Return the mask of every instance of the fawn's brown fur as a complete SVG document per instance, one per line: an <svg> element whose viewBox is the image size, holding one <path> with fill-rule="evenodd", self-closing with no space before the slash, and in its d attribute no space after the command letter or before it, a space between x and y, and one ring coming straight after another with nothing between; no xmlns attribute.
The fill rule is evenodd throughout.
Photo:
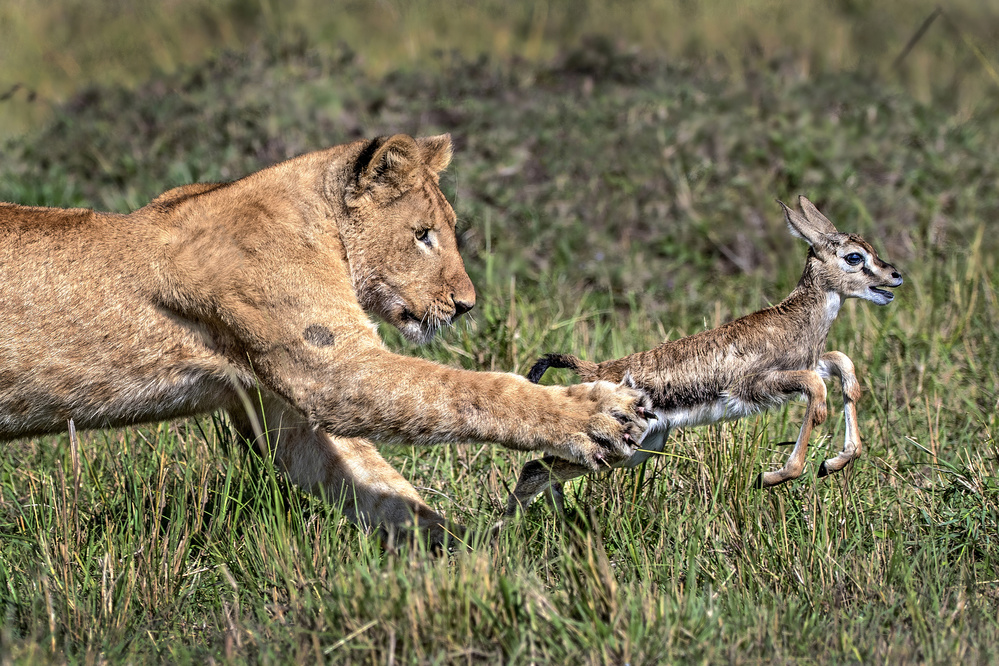
<svg viewBox="0 0 999 666"><path fill-rule="evenodd" d="M527 377L537 382L548 367L571 368L585 381L604 380L627 383L648 393L656 416L635 455L615 466L632 468L663 449L665 439L672 429L740 418L781 404L802 393L807 399L806 415L786 466L760 475L757 484L767 488L798 477L802 473L809 433L827 418L825 379L837 375L842 385L846 426L844 447L838 455L821 463L819 477L840 470L861 453L856 407L861 391L852 361L840 351L824 351L828 333L844 298L861 298L884 306L894 298L888 289L900 286L903 279L893 266L882 261L872 246L855 234L842 233L803 196L799 199L803 215L781 204L791 232L811 245L804 270L796 289L780 303L709 330L615 360L593 363L565 354L551 354L539 360ZM527 463L508 502L507 515L514 513L539 493L553 486L555 501L560 483L590 472L571 461L551 456Z"/></svg>

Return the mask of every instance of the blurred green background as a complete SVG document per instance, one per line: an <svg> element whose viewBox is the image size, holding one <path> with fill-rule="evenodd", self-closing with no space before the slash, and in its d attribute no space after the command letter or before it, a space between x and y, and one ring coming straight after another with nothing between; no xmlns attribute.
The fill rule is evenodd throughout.
<svg viewBox="0 0 999 666"><path fill-rule="evenodd" d="M838 388L830 387L830 419L813 438L805 478L765 493L748 487L759 471L782 465L803 414L799 404L736 423L678 432L662 460L571 484L565 520L539 506L491 540L486 536L526 455L487 446L386 447L385 452L437 509L471 527L475 548L436 560L416 549L385 553L375 537L349 524L340 511L286 486L269 466L231 453L233 435L221 417L82 435L76 453L65 435L0 444L0 664L126 661L409 663L993 663L999 660L999 448L995 438L999 391L999 233L999 6L988 2L834 1L326 2L9 0L0 6L0 201L129 211L179 183L232 179L309 150L377 134L451 132L457 151L441 185L457 210L461 250L480 297L473 313L431 346L415 350L382 326L391 347L462 367L524 372L541 352L569 351L600 360L647 348L779 301L798 280L806 249L788 234L775 200L806 194L844 231L859 232L904 273L905 282L888 308L848 300L831 332L829 345L852 356L864 390L859 410L865 453L845 474L817 480L810 472L843 438ZM545 381L573 381L568 373L550 372Z"/></svg>
<svg viewBox="0 0 999 666"><path fill-rule="evenodd" d="M955 0L941 5L945 12L897 68L894 62L937 4L923 0L806 0L801 2L712 0L671 2L664 0L514 2L445 0L438 2L391 0L325 2L321 0L167 0L163 1L9 0L0 9L0 94L23 85L0 106L0 136L15 135L51 117L51 106L90 84L136 86L155 74L174 72L222 49L303 41L318 50L345 45L359 54L364 72L373 76L400 69L435 68L439 53L545 62L585 36L604 35L626 50L637 49L671 60L698 61L741 76L777 61L802 78L819 73L860 71L904 88L922 102L942 103L964 118L986 109L981 103L999 83L995 70L999 46L999 21L994 3L971 0Z"/></svg>

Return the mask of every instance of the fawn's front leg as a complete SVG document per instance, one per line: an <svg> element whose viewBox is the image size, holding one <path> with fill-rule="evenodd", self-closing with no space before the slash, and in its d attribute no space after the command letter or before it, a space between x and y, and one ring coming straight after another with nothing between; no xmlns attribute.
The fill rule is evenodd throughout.
<svg viewBox="0 0 999 666"><path fill-rule="evenodd" d="M849 357L839 351L831 351L822 355L818 367L819 374L826 378L834 375L839 378L843 393L845 424L845 436L843 449L837 456L825 460L821 465L818 472L819 478L841 470L861 454L862 447L858 424L856 404L860 397L861 389L855 373L854 365Z"/></svg>
<svg viewBox="0 0 999 666"><path fill-rule="evenodd" d="M740 398L753 402L762 402L773 401L775 397L804 394L807 399L806 413L797 439L786 464L779 470L761 473L756 482L757 487L771 487L799 477L803 470L808 441L813 428L825 421L827 415L825 383L819 373L812 370L772 372L756 379L751 384L738 392Z"/></svg>

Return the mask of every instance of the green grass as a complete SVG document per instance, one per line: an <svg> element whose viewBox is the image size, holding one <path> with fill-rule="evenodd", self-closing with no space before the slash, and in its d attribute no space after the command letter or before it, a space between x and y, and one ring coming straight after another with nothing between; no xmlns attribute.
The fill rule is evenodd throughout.
<svg viewBox="0 0 999 666"><path fill-rule="evenodd" d="M486 537L526 456L484 445L388 449L389 457L436 508L471 527L472 549L436 558L416 548L389 554L336 510L286 485L267 462L242 454L225 422L217 418L113 431L0 443L0 660L6 663L163 661L429 663L718 663L802 662L981 663L999 661L999 445L995 440L999 353L995 220L999 217L999 118L996 95L984 92L973 114L944 104L925 104L871 72L852 74L827 66L809 74L771 66L732 74L726 67L639 53L594 39L529 62L444 55L425 71L390 67L380 75L347 51L286 44L217 58L131 87L92 86L55 111L49 124L4 146L0 169L0 200L127 210L182 182L234 178L291 155L363 135L452 132L458 151L443 186L458 211L463 254L480 296L474 315L427 349L413 350L385 330L393 347L468 368L525 371L539 353L564 350L603 360L709 327L782 298L797 281L806 246L788 235L773 199L807 193L842 229L860 232L904 272L906 282L886 309L850 300L832 331L830 345L853 357L865 391L859 407L866 454L845 474L758 491L749 487L759 471L781 464L804 411L797 405L753 419L675 434L663 457L643 468L570 484L565 522L539 504L493 539ZM833 397L830 421L813 437L809 470L838 446L842 436L841 407Z"/></svg>

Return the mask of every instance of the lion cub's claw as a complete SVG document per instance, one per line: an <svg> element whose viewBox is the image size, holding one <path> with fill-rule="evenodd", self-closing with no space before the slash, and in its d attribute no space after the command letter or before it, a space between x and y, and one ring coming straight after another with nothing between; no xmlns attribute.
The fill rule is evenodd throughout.
<svg viewBox="0 0 999 666"><path fill-rule="evenodd" d="M629 387L600 381L585 385L577 385L577 390L588 390L588 397L594 402L595 412L589 420L586 433L587 445L580 462L597 471L609 468L632 456L648 425L648 414L652 411L649 400L643 392Z"/></svg>

